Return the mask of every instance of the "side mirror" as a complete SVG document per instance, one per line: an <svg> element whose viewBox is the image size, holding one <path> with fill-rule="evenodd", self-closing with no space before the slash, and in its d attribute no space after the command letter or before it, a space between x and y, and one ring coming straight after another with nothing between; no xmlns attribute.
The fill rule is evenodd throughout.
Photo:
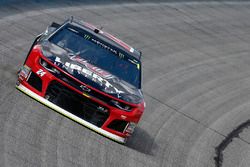
<svg viewBox="0 0 250 167"><path fill-rule="evenodd" d="M43 34L44 36L45 34L45 36L50 34L60 27L61 25L57 23L53 22L52 23L50 26L49 25Z"/></svg>

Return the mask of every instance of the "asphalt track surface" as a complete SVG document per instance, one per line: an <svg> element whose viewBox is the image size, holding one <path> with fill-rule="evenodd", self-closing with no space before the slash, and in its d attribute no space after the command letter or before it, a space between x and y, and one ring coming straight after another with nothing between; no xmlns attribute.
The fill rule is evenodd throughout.
<svg viewBox="0 0 250 167"><path fill-rule="evenodd" d="M78 166L95 167L99 166L116 167L212 167L216 166L235 167L250 167L250 162L250 53L250 2L216 2L140 3L121 3L113 4L108 1L95 5L90 2L61 2L60 4L48 2L42 3L38 1L33 3L1 5L0 12L0 166L6 167L49 166ZM103 26L105 30L116 35L129 44L143 51L143 87L147 107L140 123L133 136L126 145L121 145L101 136L90 130L51 110L15 89L16 73L23 62L35 36L44 30L48 24L53 21L62 22L71 15L92 23Z"/></svg>

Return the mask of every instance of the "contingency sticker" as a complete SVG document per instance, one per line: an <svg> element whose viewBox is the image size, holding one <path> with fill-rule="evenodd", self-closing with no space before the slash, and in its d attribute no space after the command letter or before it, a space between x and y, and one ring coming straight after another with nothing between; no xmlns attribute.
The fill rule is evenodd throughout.
<svg viewBox="0 0 250 167"><path fill-rule="evenodd" d="M137 60L128 59L129 61L137 66L137 69L140 69L140 65Z"/></svg>

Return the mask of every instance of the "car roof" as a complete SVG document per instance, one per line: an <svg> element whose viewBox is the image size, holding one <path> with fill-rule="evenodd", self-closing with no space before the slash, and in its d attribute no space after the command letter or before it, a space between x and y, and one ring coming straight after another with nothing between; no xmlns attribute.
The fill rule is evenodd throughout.
<svg viewBox="0 0 250 167"><path fill-rule="evenodd" d="M76 25L81 28L85 30L88 30L95 34L98 37L100 37L107 42L112 44L119 48L120 49L126 52L130 55L136 59L140 61L141 57L141 52L136 49L135 49L121 40L110 34L104 31L89 23L83 21L79 21L74 19L74 20L69 21L69 24Z"/></svg>

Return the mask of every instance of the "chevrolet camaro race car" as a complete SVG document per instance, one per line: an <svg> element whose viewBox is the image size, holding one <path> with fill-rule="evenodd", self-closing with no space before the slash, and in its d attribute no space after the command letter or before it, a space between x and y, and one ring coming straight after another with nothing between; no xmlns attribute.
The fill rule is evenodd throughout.
<svg viewBox="0 0 250 167"><path fill-rule="evenodd" d="M128 137L132 134L144 111L145 105L141 88L141 52L131 47L125 43L106 32L88 23L71 18L62 24L53 23L45 31L36 38L29 52L23 65L18 72L18 80L16 85L17 89L56 111L81 124L109 138L121 143L125 143Z"/></svg>

